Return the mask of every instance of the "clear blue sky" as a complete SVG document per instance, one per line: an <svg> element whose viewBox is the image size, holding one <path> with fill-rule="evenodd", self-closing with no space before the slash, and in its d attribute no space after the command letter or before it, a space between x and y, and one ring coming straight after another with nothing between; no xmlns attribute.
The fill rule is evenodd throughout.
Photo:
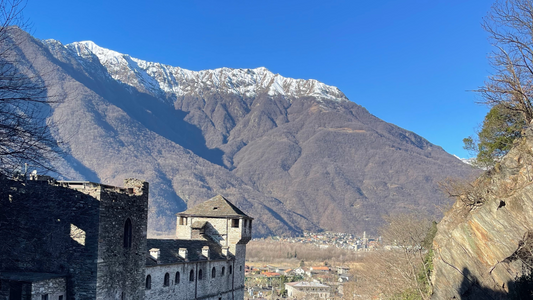
<svg viewBox="0 0 533 300"><path fill-rule="evenodd" d="M145 60L159 62L192 70L210 69L219 67L252 68L263 66L286 77L314 79L336 86L351 100L363 106L379 118L419 134L450 153L463 157L469 156L462 148L462 139L470 135L482 121L487 109L474 103L479 97L472 90L480 86L492 70L486 60L491 48L486 34L479 25L493 2L486 0L410 0L382 1L246 0L172 0L29 0L24 13L33 25L31 31L35 37L42 39L54 38L66 44L76 41L91 40L101 46Z"/></svg>

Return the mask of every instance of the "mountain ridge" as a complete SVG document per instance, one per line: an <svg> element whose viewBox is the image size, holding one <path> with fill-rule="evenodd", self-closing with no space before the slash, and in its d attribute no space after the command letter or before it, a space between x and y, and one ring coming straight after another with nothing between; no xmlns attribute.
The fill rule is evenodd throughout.
<svg viewBox="0 0 533 300"><path fill-rule="evenodd" d="M134 87L136 83L142 83L145 89L156 93L158 89L166 93L172 93L179 97L196 92L190 89L191 84L185 84L184 90L180 86L192 80L198 84L207 86L211 85L217 89L227 88L225 90L245 97L254 96L253 87L267 89L270 96L278 95L305 96L312 96L334 100L348 101L345 95L336 87L330 86L313 79L299 79L287 78L271 72L264 67L260 67L252 69L240 69L222 68L194 71L159 63L146 61L102 47L91 41L69 43L64 47L83 57L92 54L98 58L103 66L107 68L113 78ZM124 64L130 66L137 79L133 81L125 80L119 74Z"/></svg>
<svg viewBox="0 0 533 300"><path fill-rule="evenodd" d="M120 61L120 65L106 64L82 44L68 46L52 40L40 41L30 38L31 42L21 48L27 57L38 57L35 67L58 69L52 75L66 79L51 85L50 94L59 89L68 94L64 102L54 104L50 120L58 124L57 138L70 138L66 146L70 154L58 167L68 177L90 177L107 184L119 184L124 177L139 177L150 182L151 190L149 227L151 231L166 231L175 226L175 213L220 194L257 220L254 231L257 236L299 233L303 230L330 230L342 232L374 232L383 221L381 216L413 209L427 214L439 215L436 205L451 201L438 194L437 182L447 176L465 176L472 169L417 134L378 119L361 106L348 100L340 90L318 82L292 79L282 80L283 76L266 73L266 69L216 69L220 72L230 70L230 74L216 77L214 72L204 72L219 81L206 84L201 77L191 75L191 82L167 79L161 64L153 63L144 71L129 67L133 59ZM262 71L264 80L247 80ZM161 82L169 85L168 92L160 88ZM161 80L146 78L150 73ZM234 89L228 88L228 82L234 83Z"/></svg>

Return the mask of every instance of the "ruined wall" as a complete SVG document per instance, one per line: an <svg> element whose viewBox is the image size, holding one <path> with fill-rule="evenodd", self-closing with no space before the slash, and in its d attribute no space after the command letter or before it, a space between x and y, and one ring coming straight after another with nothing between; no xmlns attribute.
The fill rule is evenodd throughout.
<svg viewBox="0 0 533 300"><path fill-rule="evenodd" d="M95 299L96 283L96 261L98 257L98 239L99 201L88 195L68 188L49 185L47 182L29 182L25 184L21 182L2 180L0 184L0 242L0 271L21 271L66 274L69 288L66 295L71 299ZM84 243L82 244L71 237L72 224L84 232Z"/></svg>
<svg viewBox="0 0 533 300"><path fill-rule="evenodd" d="M472 204L459 199L438 225L438 231L434 241L435 256L433 278L434 291L433 299L506 299L516 291L516 278L524 274L524 259L531 259L533 239L533 149L531 130L529 130L526 139L516 144L514 149L483 179L478 180L480 203Z"/></svg>
<svg viewBox="0 0 533 300"><path fill-rule="evenodd" d="M129 299L142 299L143 295L144 268L146 248L146 232L148 196L148 184L137 180L127 180L125 189L111 187L95 184L61 182L57 184L39 181L21 182L2 180L0 184L0 249L0 271L54 273L67 275L67 299L115 299L125 292ZM124 221L129 218L131 222L132 242L129 248L124 250Z"/></svg>

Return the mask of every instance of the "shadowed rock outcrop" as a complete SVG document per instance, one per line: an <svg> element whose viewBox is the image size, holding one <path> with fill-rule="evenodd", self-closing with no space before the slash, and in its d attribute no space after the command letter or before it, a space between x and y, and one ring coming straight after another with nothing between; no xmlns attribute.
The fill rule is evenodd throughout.
<svg viewBox="0 0 533 300"><path fill-rule="evenodd" d="M508 299L519 288L516 279L527 273L532 257L533 229L533 131L530 127L525 132L525 137L515 143L514 147L494 169L481 176L475 183L478 194L483 195L481 203L466 203L464 198L458 199L452 208L438 225L438 231L434 241L435 252L433 280L434 288L433 299Z"/></svg>

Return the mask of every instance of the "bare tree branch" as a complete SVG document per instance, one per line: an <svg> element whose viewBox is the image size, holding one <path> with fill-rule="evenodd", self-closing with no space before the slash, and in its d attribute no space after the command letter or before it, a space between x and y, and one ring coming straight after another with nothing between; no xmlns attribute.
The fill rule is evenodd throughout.
<svg viewBox="0 0 533 300"><path fill-rule="evenodd" d="M33 68L32 64L24 59L20 49L29 37L16 27L25 28L26 24L22 12L25 6L25 0L0 0L0 174L11 176L15 170L19 169L25 164L30 165L34 168L44 170L52 170L51 162L59 156L60 148L56 140L52 135L49 121L47 119L51 109L49 105L51 102L47 92L47 87L42 78Z"/></svg>

